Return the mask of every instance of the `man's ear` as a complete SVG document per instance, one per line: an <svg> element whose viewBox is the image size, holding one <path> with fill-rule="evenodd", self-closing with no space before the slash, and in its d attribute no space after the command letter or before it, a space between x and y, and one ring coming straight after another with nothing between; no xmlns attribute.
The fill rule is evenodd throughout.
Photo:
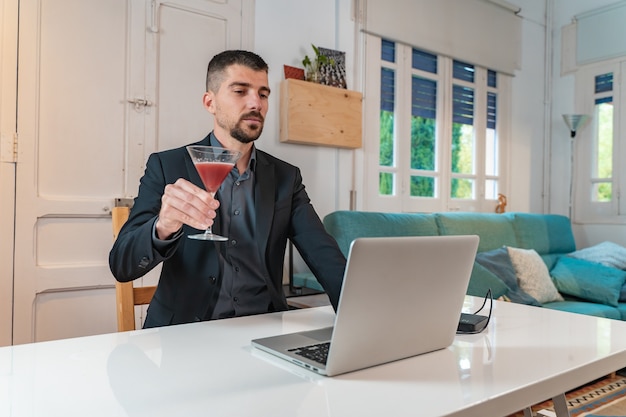
<svg viewBox="0 0 626 417"><path fill-rule="evenodd" d="M207 111L214 115L215 112L214 97L214 93L211 91L209 91L204 93L203 98L203 105Z"/></svg>

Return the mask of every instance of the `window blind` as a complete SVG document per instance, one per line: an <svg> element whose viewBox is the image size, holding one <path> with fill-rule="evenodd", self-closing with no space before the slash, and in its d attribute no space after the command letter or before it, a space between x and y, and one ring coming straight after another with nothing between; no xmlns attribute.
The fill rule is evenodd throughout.
<svg viewBox="0 0 626 417"><path fill-rule="evenodd" d="M381 68L381 101L380 106L381 110L385 111L394 112L395 94L395 73L393 70L386 68Z"/></svg>
<svg viewBox="0 0 626 417"><path fill-rule="evenodd" d="M626 20L626 2L621 1L615 4L590 11L576 16L576 55L578 64L584 64L626 55L626 25L623 24Z"/></svg>
<svg viewBox="0 0 626 417"><path fill-rule="evenodd" d="M599 93L611 91L613 90L613 73L608 73L600 75L595 77L595 93Z"/></svg>
<svg viewBox="0 0 626 417"><path fill-rule="evenodd" d="M521 27L522 19L510 9L486 0L396 0L392 3L387 0L362 0L364 4L364 19L362 29L366 32L384 38L396 41L435 53L451 57L511 75L521 67Z"/></svg>
<svg viewBox="0 0 626 417"><path fill-rule="evenodd" d="M453 85L453 122L469 125L473 125L474 107L474 90L465 86Z"/></svg>
<svg viewBox="0 0 626 417"><path fill-rule="evenodd" d="M432 119L436 119L436 107L437 85L435 81L418 77L413 77L412 82L412 115L415 117L420 117Z"/></svg>
<svg viewBox="0 0 626 417"><path fill-rule="evenodd" d="M489 92L487 95L487 129L496 129L497 105L497 94Z"/></svg>

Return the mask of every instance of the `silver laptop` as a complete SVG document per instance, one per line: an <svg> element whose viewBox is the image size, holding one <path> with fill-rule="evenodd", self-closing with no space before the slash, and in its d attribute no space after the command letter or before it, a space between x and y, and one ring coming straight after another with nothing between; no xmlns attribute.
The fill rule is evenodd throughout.
<svg viewBox="0 0 626 417"><path fill-rule="evenodd" d="M287 334L252 340L253 346L322 375L331 376L362 369L448 347L454 340L479 241L478 235L460 236L432 236L359 238L353 241L350 248L338 309L333 327ZM325 360L319 357L328 354Z"/></svg>

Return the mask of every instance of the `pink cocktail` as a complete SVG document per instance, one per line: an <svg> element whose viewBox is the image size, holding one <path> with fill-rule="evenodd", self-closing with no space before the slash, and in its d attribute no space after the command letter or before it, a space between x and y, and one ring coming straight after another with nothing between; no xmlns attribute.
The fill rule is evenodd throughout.
<svg viewBox="0 0 626 417"><path fill-rule="evenodd" d="M199 145L187 146L187 150L202 181L207 191L214 197L218 189L237 161L241 156L241 152L229 150L225 148ZM228 240L227 237L217 235L212 233L210 225L205 232L201 234L188 235L189 238L201 240L222 241Z"/></svg>
<svg viewBox="0 0 626 417"><path fill-rule="evenodd" d="M233 163L217 162L202 162L194 164L206 188L206 190L213 194L217 192L221 184L231 170L234 164Z"/></svg>

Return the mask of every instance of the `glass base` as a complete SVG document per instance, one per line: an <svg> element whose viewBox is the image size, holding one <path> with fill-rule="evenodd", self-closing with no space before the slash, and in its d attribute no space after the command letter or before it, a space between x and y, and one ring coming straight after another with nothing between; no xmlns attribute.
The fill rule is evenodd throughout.
<svg viewBox="0 0 626 417"><path fill-rule="evenodd" d="M200 233L202 234L188 235L188 238L196 240L215 241L226 241L229 239L226 237L222 236L211 233Z"/></svg>

